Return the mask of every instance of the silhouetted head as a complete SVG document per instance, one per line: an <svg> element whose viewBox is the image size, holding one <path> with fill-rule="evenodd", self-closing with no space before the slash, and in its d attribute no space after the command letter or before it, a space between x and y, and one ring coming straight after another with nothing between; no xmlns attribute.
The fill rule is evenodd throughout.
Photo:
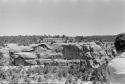
<svg viewBox="0 0 125 84"><path fill-rule="evenodd" d="M119 34L116 36L114 44L117 52L119 53L120 52L125 52L125 33L120 33L122 34Z"/></svg>

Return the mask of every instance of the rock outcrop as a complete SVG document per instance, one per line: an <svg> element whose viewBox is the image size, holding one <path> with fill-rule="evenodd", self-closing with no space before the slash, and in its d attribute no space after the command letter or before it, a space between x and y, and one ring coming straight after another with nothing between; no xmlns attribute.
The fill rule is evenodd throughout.
<svg viewBox="0 0 125 84"><path fill-rule="evenodd" d="M105 74L104 74L106 70L106 67L109 61L116 56L116 52L114 48L112 46L109 48L110 47L106 48L104 47L102 43L98 44L100 43L96 44L96 42L91 42L89 43L85 43L75 44L71 44L63 45L63 50L62 52L65 59L77 59L81 60L81 64L80 67L77 69L80 69L85 77L86 78L82 78L89 81L94 79L93 78L93 77L97 78L97 80L101 81L105 81ZM81 66L85 66L82 69L80 68ZM77 73L81 72L79 71L77 72L75 73ZM73 75L74 73L74 72L72 73ZM97 72L96 74L94 73ZM101 79L99 78L102 77ZM75 71L75 69L73 70Z"/></svg>
<svg viewBox="0 0 125 84"><path fill-rule="evenodd" d="M63 65L68 74L69 74L84 81L91 81L97 79L95 80L101 81L105 81L106 79L105 72L107 64L111 59L115 57L117 53L116 52L113 45L111 44L108 45L108 44L96 42L87 42L85 43L61 43L45 44L47 43L36 44L28 46L21 46L13 45L6 47L1 48L0 51L0 66L12 65L15 66L25 66L25 68L28 66L34 65L38 65L40 69L37 74L44 74L48 75L50 71L53 66L56 67L60 68L60 65ZM44 68L41 69L41 65L43 66L44 64ZM56 73L55 70L57 69L54 69L53 72ZM52 66L47 66L47 64L49 64ZM33 71L34 73L37 69ZM1 73L0 75L1 77ZM35 77L37 77L36 75ZM65 76L65 73L64 74Z"/></svg>
<svg viewBox="0 0 125 84"><path fill-rule="evenodd" d="M18 66L21 65L25 66L30 65L37 65L37 62L33 59L37 59L37 55L33 53L29 52L21 52L19 53L15 53L11 56L14 61L14 65Z"/></svg>

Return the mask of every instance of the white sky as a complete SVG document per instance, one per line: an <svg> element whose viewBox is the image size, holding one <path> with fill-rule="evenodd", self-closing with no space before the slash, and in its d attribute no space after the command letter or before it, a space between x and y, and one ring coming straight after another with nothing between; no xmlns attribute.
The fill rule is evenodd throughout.
<svg viewBox="0 0 125 84"><path fill-rule="evenodd" d="M54 34L58 34L63 35L61 34L72 35L110 35L125 32L125 0L0 0L0 35L37 35L50 34L50 35Z"/></svg>

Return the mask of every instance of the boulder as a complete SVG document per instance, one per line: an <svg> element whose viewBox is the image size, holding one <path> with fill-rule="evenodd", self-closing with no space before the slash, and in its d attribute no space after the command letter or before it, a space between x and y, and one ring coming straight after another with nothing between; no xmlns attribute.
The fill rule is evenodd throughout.
<svg viewBox="0 0 125 84"><path fill-rule="evenodd" d="M26 60L27 65L37 65L37 64L36 60Z"/></svg>
<svg viewBox="0 0 125 84"><path fill-rule="evenodd" d="M93 52L97 52L101 50L102 50L101 46L96 44L95 42L90 42L90 51Z"/></svg>
<svg viewBox="0 0 125 84"><path fill-rule="evenodd" d="M18 53L14 53L14 55L12 57L14 65L18 66L21 65L25 65L23 66L38 64L34 61L32 60L37 59L37 55L33 53L27 52L20 52ZM28 60L30 61L27 61Z"/></svg>
<svg viewBox="0 0 125 84"><path fill-rule="evenodd" d="M15 58L18 58L19 56L25 59L37 59L37 55L33 53L29 52L21 52L17 53L14 53Z"/></svg>
<svg viewBox="0 0 125 84"><path fill-rule="evenodd" d="M34 48L41 47L49 50L50 49L52 48L48 45L50 44L44 43L40 43L38 44L31 44L30 47Z"/></svg>
<svg viewBox="0 0 125 84"><path fill-rule="evenodd" d="M83 52L82 49L82 47L78 44L66 44L68 45L63 45L63 51L62 51L64 59L78 59L82 57L82 54L79 54Z"/></svg>
<svg viewBox="0 0 125 84"><path fill-rule="evenodd" d="M34 49L29 46L22 46L24 45L20 46L18 44L10 43L12 44L7 44L7 49L8 47L10 51L11 50L13 52L29 52L33 50Z"/></svg>

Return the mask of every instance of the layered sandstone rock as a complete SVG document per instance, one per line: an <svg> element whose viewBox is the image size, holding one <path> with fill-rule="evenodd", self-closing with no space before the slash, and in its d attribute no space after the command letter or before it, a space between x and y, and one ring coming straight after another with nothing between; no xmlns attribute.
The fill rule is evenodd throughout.
<svg viewBox="0 0 125 84"><path fill-rule="evenodd" d="M64 56L65 59L79 59L85 62L80 64L82 65L78 68L82 67L82 70L81 68L83 75L86 75L84 79L88 80L92 80L94 79L93 77L97 78L97 80L101 81L105 81L105 72L107 64L110 60L116 56L116 52L115 49L113 49L112 45L109 49L109 46L108 48L104 47L102 43L98 44L100 43L97 44L96 42L92 42L88 43L82 43L75 45L77 44L71 44L63 45L63 52L62 52ZM91 77L87 76L90 74L91 74ZM79 73L79 72L80 71L76 72ZM75 72L71 73L74 74L74 73ZM84 69L83 67L84 65ZM96 72L98 73L95 73Z"/></svg>
<svg viewBox="0 0 125 84"><path fill-rule="evenodd" d="M104 81L105 79L105 69L108 62L109 61L116 56L116 52L112 45L96 42L88 42L86 43L62 43L58 44L58 43L50 45L48 44L35 44L30 46L20 47L7 47L0 49L0 64L1 66L10 65L11 61L12 63L13 61L14 65L20 66L24 65L25 67L30 65L43 65L49 63L51 63L53 59L56 59L54 63L58 65L61 61L62 64L68 62L66 65L68 68L68 73L71 74L76 77L80 78L80 77L85 81L91 81L95 79L96 78L100 81ZM45 74L45 73L49 72L50 69L47 70L47 71L43 72L41 72L41 74ZM107 46L109 47L106 47ZM76 61L73 61L74 60ZM45 66L46 68L46 65Z"/></svg>

